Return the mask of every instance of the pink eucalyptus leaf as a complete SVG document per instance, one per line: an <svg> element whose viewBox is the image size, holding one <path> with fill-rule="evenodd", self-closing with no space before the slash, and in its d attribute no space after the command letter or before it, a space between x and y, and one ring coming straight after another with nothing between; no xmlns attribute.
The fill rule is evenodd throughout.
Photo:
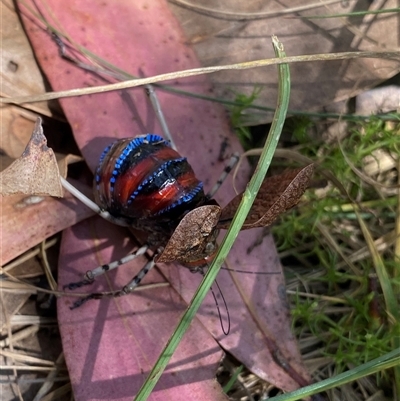
<svg viewBox="0 0 400 401"><path fill-rule="evenodd" d="M169 286L137 291L129 296L92 301L75 310L71 311L69 307L76 298L62 298L58 304L59 317L64 349L76 400L131 400L145 380L186 307L186 303L174 289ZM150 399L158 398L179 400L198 399L227 400L215 380L215 370L222 355L219 346L199 322L195 321L184 338ZM59 283L68 283L77 279L84 270L105 262L118 259L127 254L131 249L132 244L127 231L96 217L66 230L63 238L59 268ZM145 264L144 256L136 263L131 263L118 270L118 274L111 276L111 280L99 279L89 288L95 291L107 291L120 288L131 279L138 267ZM165 283L165 278L155 269L146 276L146 283ZM168 270L177 268L172 265Z"/></svg>
<svg viewBox="0 0 400 401"><path fill-rule="evenodd" d="M181 296L188 303L201 279L181 267L161 265L160 270L174 288L146 290L115 300L92 301L73 311L68 310L73 298L61 298L58 305L60 326L68 365L77 399L127 399L137 391L176 323L182 311ZM233 325L232 333L222 337L213 299L209 296L197 317L222 345L262 378L269 380L284 390L295 389L309 380L290 330L284 283L277 254L271 237L262 238L260 230L252 230L242 235L229 257L228 267L277 273L272 276L222 274L219 281L228 303ZM112 2L74 1L65 4L52 0L45 2L59 25L77 43L134 75L151 75L200 66L165 1L135 1L121 0ZM87 163L93 170L104 147L115 139L151 132L161 133L142 88L60 100ZM158 96L180 153L186 156L207 189L211 188L225 165L219 154L227 140L229 144L226 155L241 148L230 132L223 108L198 99L183 97L159 90ZM221 355L212 339L197 321L185 336L169 366L179 371L164 377L152 396L179 399L218 399L222 392L209 378L215 374L216 365ZM59 278L60 286L79 279L85 271L118 258L131 250L125 239L118 236L122 229L95 221L68 230L63 238ZM60 58L55 43L21 4L24 21L37 57L54 90L59 90L104 84L103 80ZM143 260L136 261L109 274L110 285L115 288L124 284L143 266ZM212 93L212 89L204 76L167 83L178 88L202 94ZM236 194L227 181L215 198L223 206ZM101 277L90 290L109 289L106 279ZM163 279L155 270L143 280L145 284ZM243 169L238 182L244 187L248 170ZM41 12L50 20L45 7Z"/></svg>
<svg viewBox="0 0 400 401"><path fill-rule="evenodd" d="M1 246L0 263L3 265L20 255L47 238L80 221L93 215L94 213L68 193L66 193L64 198L60 200L55 198L20 195L16 195L4 197L0 197L0 223L1 229L0 234L2 239Z"/></svg>

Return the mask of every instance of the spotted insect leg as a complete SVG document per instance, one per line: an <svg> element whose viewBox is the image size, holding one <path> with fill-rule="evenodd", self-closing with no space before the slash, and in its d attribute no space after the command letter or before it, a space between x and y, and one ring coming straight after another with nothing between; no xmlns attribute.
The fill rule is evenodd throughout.
<svg viewBox="0 0 400 401"><path fill-rule="evenodd" d="M140 270L138 274L133 277L131 281L124 286L121 290L116 291L106 292L92 293L76 301L70 308L72 310L77 308L81 306L88 301L94 299L100 299L108 297L118 297L126 295L132 292L137 287L148 272L154 267L155 263L154 259L152 259Z"/></svg>
<svg viewBox="0 0 400 401"><path fill-rule="evenodd" d="M147 251L148 247L147 245L144 245L135 252L124 257L119 260L100 266L92 270L87 271L81 281L70 283L62 287L65 289L74 290L81 287L92 284L94 282L95 278L122 265L127 263L141 255L142 255Z"/></svg>

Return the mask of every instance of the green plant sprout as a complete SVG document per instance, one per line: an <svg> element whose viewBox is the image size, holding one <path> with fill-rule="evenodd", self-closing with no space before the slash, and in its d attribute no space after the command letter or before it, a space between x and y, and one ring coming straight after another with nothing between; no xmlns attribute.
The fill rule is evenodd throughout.
<svg viewBox="0 0 400 401"><path fill-rule="evenodd" d="M252 136L250 131L250 127L244 125L244 117L254 103L258 98L262 90L262 87L255 87L252 92L249 96L239 93L232 91L235 95L234 104L228 107L230 111L230 117L231 123L244 149L248 149L250 148Z"/></svg>

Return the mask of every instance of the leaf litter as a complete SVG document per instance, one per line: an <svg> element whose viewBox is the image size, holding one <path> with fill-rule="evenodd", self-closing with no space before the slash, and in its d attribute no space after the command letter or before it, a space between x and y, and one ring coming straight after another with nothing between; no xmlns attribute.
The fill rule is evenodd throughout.
<svg viewBox="0 0 400 401"><path fill-rule="evenodd" d="M89 161L89 164L93 163L93 159L92 161ZM89 157L90 155L91 151L87 152L89 153ZM184 271L183 273L186 274L188 273ZM274 245L272 244L268 244L272 246ZM178 285L181 285L182 283L179 284L178 282ZM168 111L167 112L168 114Z"/></svg>

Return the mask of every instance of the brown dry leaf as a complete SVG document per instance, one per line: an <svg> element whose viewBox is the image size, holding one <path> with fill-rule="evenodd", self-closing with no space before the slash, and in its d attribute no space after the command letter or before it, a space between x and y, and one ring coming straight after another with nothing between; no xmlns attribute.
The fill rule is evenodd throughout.
<svg viewBox="0 0 400 401"><path fill-rule="evenodd" d="M377 15L316 19L308 19L307 16L323 15L396 8L397 4L395 0L367 2L349 1L321 1L307 2L303 0L283 1L278 0L245 2L241 0L232 0L228 3L215 0L170 0L171 8L181 23L189 43L193 45L203 67L216 66L275 57L268 39L275 34L283 41L287 56L356 51L370 51L399 50L398 33L400 28L398 14L394 12ZM291 64L291 109L302 110L320 109L329 104L352 97L368 88L374 87L383 80L392 77L400 71L399 62L393 60L365 58L361 59ZM234 99L237 93L250 95L256 86L265 88L254 103L274 108L277 96L277 75L274 68L260 68L240 71L225 71L210 75L214 88L213 97ZM254 125L267 119L264 113L254 117ZM309 7L301 11L299 7Z"/></svg>
<svg viewBox="0 0 400 401"><path fill-rule="evenodd" d="M270 225L274 221L283 213L297 204L308 186L314 171L314 165L311 164L305 167L293 170L289 170L281 174L272 176L265 179L259 191L248 216L247 217L242 229L248 229L258 227L264 227ZM222 211L220 221L217 227L227 229L240 203L243 194L238 194Z"/></svg>
<svg viewBox="0 0 400 401"><path fill-rule="evenodd" d="M85 160L81 157L76 155L70 154L64 155L56 154L56 157L60 176L64 178L66 178L69 165L75 163Z"/></svg>
<svg viewBox="0 0 400 401"><path fill-rule="evenodd" d="M47 141L43 133L43 129L41 125L41 119L38 117L31 138L24 152L19 159L15 160L8 168L1 172L0 179L0 193L3 195L20 194L37 195L46 195L62 197L63 193L59 175L59 172L55 156L52 150L46 146Z"/></svg>
<svg viewBox="0 0 400 401"><path fill-rule="evenodd" d="M1 151L14 159L18 158L23 152L31 136L37 118L37 114L16 106L10 105L3 105L1 108L1 119L0 123L1 129Z"/></svg>
<svg viewBox="0 0 400 401"><path fill-rule="evenodd" d="M41 73L36 62L30 45L11 0L5 0L0 3L1 33L2 40L1 45L2 50L0 54L1 64L0 78L2 83L0 95L6 97L11 97L27 95L40 94L46 92L44 81ZM29 104L24 105L24 107L38 112L43 115L52 116L46 101L41 103Z"/></svg>
<svg viewBox="0 0 400 401"><path fill-rule="evenodd" d="M0 155L0 172L4 170L8 167L14 162L14 158L12 158L6 155Z"/></svg>
<svg viewBox="0 0 400 401"><path fill-rule="evenodd" d="M207 255L205 248L209 241L209 237L214 232L221 213L221 207L214 205L205 205L197 208L188 213L181 221L171 237L161 255L157 258L156 262L168 263L176 261L185 264L193 260L202 259L202 255Z"/></svg>

